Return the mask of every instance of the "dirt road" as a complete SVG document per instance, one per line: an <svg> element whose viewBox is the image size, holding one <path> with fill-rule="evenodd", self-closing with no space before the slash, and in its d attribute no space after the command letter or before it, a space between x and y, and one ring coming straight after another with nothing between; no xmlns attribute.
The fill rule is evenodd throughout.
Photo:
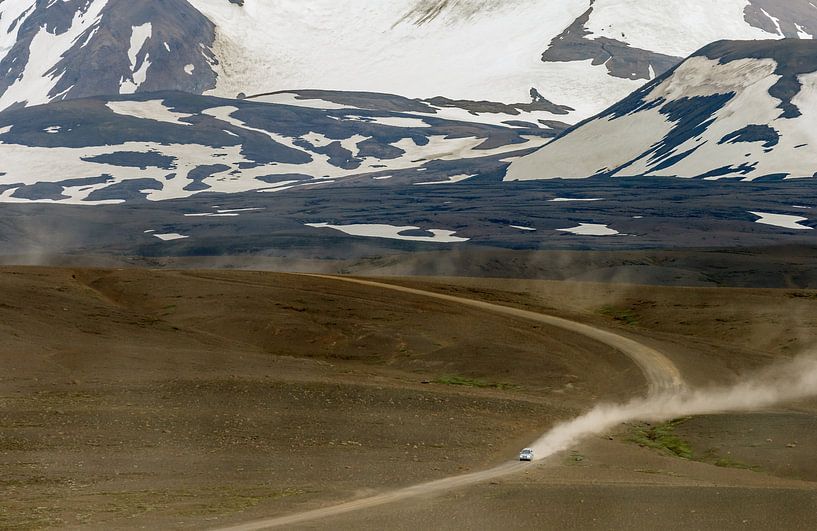
<svg viewBox="0 0 817 531"><path fill-rule="evenodd" d="M684 383L679 371L669 359L658 351L626 337L585 324L549 315L477 300L432 292L390 284L345 277L338 277L323 275L307 275L318 278L329 279L385 289L442 300L544 324L571 331L610 346L623 353L639 366L648 381L649 389L652 394L676 392L684 388Z"/></svg>
<svg viewBox="0 0 817 531"><path fill-rule="evenodd" d="M656 350L623 336L588 325L553 316L481 301L377 282L344 277L337 277L322 275L308 275L313 277L352 283L447 301L483 310L546 324L583 335L621 351L639 366L648 381L651 394L677 392L685 386L679 371L668 358ZM225 528L221 531L252 531L290 525L329 517L378 506L412 497L429 495L479 483L524 470L530 464L511 461L490 469L420 484L365 498L323 508L285 516L256 521Z"/></svg>

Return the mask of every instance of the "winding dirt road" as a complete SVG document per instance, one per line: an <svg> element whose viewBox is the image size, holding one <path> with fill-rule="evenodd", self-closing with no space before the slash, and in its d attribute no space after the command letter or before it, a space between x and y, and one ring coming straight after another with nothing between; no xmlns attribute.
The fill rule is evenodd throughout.
<svg viewBox="0 0 817 531"><path fill-rule="evenodd" d="M678 392L685 387L679 371L669 359L658 351L629 338L585 324L553 316L477 300L453 296L395 285L345 277L322 275L304 275L312 277L357 284L442 300L487 311L545 324L580 334L617 349L638 365L648 381L650 394L664 394ZM417 496L430 495L482 482L524 470L529 464L511 461L487 470L445 478L323 508L290 515L260 520L221 529L221 531L253 531L290 525L339 515Z"/></svg>

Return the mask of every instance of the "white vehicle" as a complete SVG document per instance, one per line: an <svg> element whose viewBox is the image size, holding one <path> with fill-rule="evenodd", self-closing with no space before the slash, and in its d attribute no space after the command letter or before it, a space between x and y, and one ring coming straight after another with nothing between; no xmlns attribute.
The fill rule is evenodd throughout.
<svg viewBox="0 0 817 531"><path fill-rule="evenodd" d="M520 452L519 456L519 460L522 461L533 461L534 457L534 450L530 448L525 448Z"/></svg>

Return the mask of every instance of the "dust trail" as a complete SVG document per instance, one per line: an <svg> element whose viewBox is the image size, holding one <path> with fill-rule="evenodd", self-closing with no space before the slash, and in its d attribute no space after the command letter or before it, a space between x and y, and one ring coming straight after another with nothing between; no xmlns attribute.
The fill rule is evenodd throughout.
<svg viewBox="0 0 817 531"><path fill-rule="evenodd" d="M622 404L599 405L587 413L573 420L558 425L533 444L537 460L569 448L574 444L589 436L603 433L624 422L636 420L649 421L663 421L684 416L753 410L791 401L817 396L817 355L802 356L787 363L767 369L746 380L729 387L663 392Z"/></svg>

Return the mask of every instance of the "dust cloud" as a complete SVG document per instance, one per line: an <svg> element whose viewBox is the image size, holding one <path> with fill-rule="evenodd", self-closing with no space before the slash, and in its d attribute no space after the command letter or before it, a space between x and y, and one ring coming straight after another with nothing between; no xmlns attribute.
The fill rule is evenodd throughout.
<svg viewBox="0 0 817 531"><path fill-rule="evenodd" d="M752 410L817 396L817 354L810 354L762 371L731 386L695 390L689 389L671 393L660 393L623 404L607 404L598 406L576 419L559 424L532 445L536 453L536 459L542 459L569 448L583 438L606 432L622 423L636 420L658 422L685 416L734 412Z"/></svg>

